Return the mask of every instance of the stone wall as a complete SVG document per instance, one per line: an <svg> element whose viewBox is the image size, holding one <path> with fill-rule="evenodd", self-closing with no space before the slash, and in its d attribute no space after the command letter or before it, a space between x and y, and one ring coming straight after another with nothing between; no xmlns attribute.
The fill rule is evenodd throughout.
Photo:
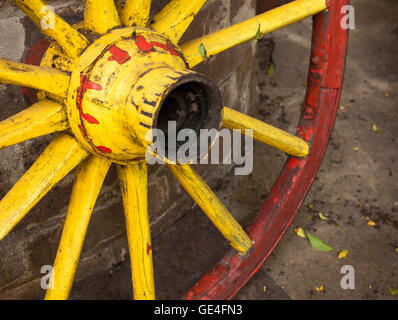
<svg viewBox="0 0 398 320"><path fill-rule="evenodd" d="M47 195L0 244L0 299L27 298L43 298L44 292L40 287L40 270L43 265L52 265L55 257L74 179L73 171L66 177ZM93 274L109 269L128 258L128 251L125 229L122 200L120 195L116 170L112 167L107 177L92 216L76 278L83 279ZM254 64L255 43L247 43L212 58L206 63L196 69L205 73L220 86L226 105L239 109L248 114L256 114L258 98ZM195 204L166 169L162 167L150 167L149 184L149 205L152 234L155 238L184 214L188 214ZM8 0L1 0L0 5L0 56L19 62L24 54L25 47L35 42L40 36L38 29ZM184 37L184 41L206 34L253 16L256 11L255 0L209 0ZM51 140L52 135L35 139L0 151L0 199L4 196L7 192L31 165ZM18 87L0 84L0 121L22 110L28 106ZM82 19L82 1L49 1L61 16L71 23ZM217 181L232 170L232 166L219 165L215 166L196 166L197 170L212 188L216 185ZM152 15L168 1L154 0Z"/></svg>

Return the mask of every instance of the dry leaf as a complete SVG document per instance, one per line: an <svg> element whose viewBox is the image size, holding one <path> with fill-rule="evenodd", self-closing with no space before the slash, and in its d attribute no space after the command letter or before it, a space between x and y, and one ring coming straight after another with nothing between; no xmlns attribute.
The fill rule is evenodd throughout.
<svg viewBox="0 0 398 320"><path fill-rule="evenodd" d="M377 125L375 123L372 127L372 131L378 133L383 133L383 131L378 129Z"/></svg>
<svg viewBox="0 0 398 320"><path fill-rule="evenodd" d="M315 287L315 290L318 292L324 291L324 286L322 285L319 287Z"/></svg>
<svg viewBox="0 0 398 320"><path fill-rule="evenodd" d="M369 222L368 220L368 225L373 227L377 225L376 224L375 222L370 220Z"/></svg>
<svg viewBox="0 0 398 320"><path fill-rule="evenodd" d="M306 236L304 230L300 227L295 229L294 230L298 236L302 238L306 238Z"/></svg>
<svg viewBox="0 0 398 320"><path fill-rule="evenodd" d="M338 258L339 259L345 259L349 252L348 250L343 250L339 253Z"/></svg>
<svg viewBox="0 0 398 320"><path fill-rule="evenodd" d="M393 295L394 295L398 294L398 288L389 288L390 293Z"/></svg>
<svg viewBox="0 0 398 320"><path fill-rule="evenodd" d="M323 216L322 212L318 212L320 213L318 214L320 219L324 220L328 220L328 219L324 214Z"/></svg>

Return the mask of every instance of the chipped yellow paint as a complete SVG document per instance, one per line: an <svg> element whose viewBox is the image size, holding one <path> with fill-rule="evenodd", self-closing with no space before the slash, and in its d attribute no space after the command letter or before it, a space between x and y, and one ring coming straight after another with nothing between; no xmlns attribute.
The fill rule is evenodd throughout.
<svg viewBox="0 0 398 320"><path fill-rule="evenodd" d="M65 110L63 106L49 100L42 100L29 108L7 119L0 122L0 149L37 137L68 129L69 127Z"/></svg>
<svg viewBox="0 0 398 320"><path fill-rule="evenodd" d="M242 228L213 192L197 173L192 169L190 165L168 165L169 168L174 175L189 194L223 235L237 251L244 253L248 251L252 246L252 242Z"/></svg>
<svg viewBox="0 0 398 320"><path fill-rule="evenodd" d="M65 133L60 133L45 150L32 166L13 187L0 202L0 240L2 240L25 215L31 208L35 206L48 191L84 159L88 156L88 152L84 150L76 140Z"/></svg>
<svg viewBox="0 0 398 320"><path fill-rule="evenodd" d="M130 165L124 166L118 166L118 170L123 198L130 255L133 287L135 300L151 300L155 299L155 291L153 271L152 249L148 211L147 196L147 165L145 161L138 161Z"/></svg>
<svg viewBox="0 0 398 320"><path fill-rule="evenodd" d="M258 34L258 30L262 34L266 34L299 21L303 19L318 13L326 9L326 5L325 0L297 0L259 15L255 17L221 30L212 34L195 39L184 44L181 47L190 67L195 66L209 57L217 54L230 48L245 42L255 39ZM207 52L204 58L199 50L202 44Z"/></svg>
<svg viewBox="0 0 398 320"><path fill-rule="evenodd" d="M309 151L308 143L301 139L287 132L267 124L261 121L251 117L229 108L225 106L224 110L223 127L230 129L239 129L243 130L248 129L253 129L253 137L257 140L276 148L292 156L301 157L305 157Z"/></svg>
<svg viewBox="0 0 398 320"><path fill-rule="evenodd" d="M122 5L122 0L118 0L118 9L121 22L124 26L140 26L145 27L148 22L151 4L151 0L125 0L124 8Z"/></svg>
<svg viewBox="0 0 398 320"><path fill-rule="evenodd" d="M171 0L165 7L162 11L157 14L151 21L151 27L158 32L163 34L177 44L183 35L194 19L198 12L206 2L206 0Z"/></svg>
<svg viewBox="0 0 398 320"><path fill-rule="evenodd" d="M47 67L35 66L0 59L0 82L3 83L25 86L45 91L61 97L66 97L70 79L69 75L59 70Z"/></svg>
<svg viewBox="0 0 398 320"><path fill-rule="evenodd" d="M84 24L85 28L91 32L99 34L104 34L110 30L121 25L118 13L115 5L114 0L85 0L84 20Z"/></svg>
<svg viewBox="0 0 398 320"><path fill-rule="evenodd" d="M55 68L62 71L69 73L71 73L74 67L74 60L68 57L57 44L53 42L54 43L51 43L49 47L45 53L40 64L42 66Z"/></svg>
<svg viewBox="0 0 398 320"><path fill-rule="evenodd" d="M66 53L66 54L72 58L77 58L89 43L87 39L83 35L73 28L60 17L56 13L52 14L48 9L47 5L44 1L38 0L13 0L25 13L41 30L46 35L54 39ZM42 22L48 20L48 22L54 22L54 26L46 25L43 29Z"/></svg>
<svg viewBox="0 0 398 320"><path fill-rule="evenodd" d="M62 235L53 269L53 276L51 285L46 294L46 300L63 300L68 299L80 257L90 218L96 201L102 185L110 166L111 162L96 156L90 156L77 167L76 178L63 230Z"/></svg>

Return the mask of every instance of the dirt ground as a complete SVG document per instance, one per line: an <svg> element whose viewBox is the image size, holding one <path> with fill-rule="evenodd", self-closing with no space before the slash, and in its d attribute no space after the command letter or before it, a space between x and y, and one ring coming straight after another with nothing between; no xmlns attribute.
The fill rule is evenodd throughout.
<svg viewBox="0 0 398 320"><path fill-rule="evenodd" d="M352 0L356 13L356 29L351 31L345 83L339 113L326 156L316 180L298 216L282 241L260 270L237 295L235 299L398 299L388 289L398 287L397 265L398 261L398 171L396 167L398 122L398 66L398 6L395 0ZM174 225L153 239L155 274L158 299L177 299L220 258L227 249L227 244L197 206L193 205L191 213L180 218ZM258 70L261 103L255 116L293 133L304 92L310 47L311 18L289 27L267 36L259 45L259 65L265 67L260 55L274 40L275 48L273 59L276 71L268 76L263 68ZM255 143L255 159L253 175L242 177L226 176L217 183L214 190L243 225L248 225L268 193L286 156L259 143ZM132 298L128 260L109 270L75 283L72 294L73 299L91 299L98 298L121 299ZM318 237L335 249L331 252L320 252L312 248L306 239L298 237L294 231L298 226ZM343 290L339 284L343 275L340 271L347 264L355 269L355 289ZM345 259L337 259L340 250L349 250ZM328 220L319 219L320 211Z"/></svg>

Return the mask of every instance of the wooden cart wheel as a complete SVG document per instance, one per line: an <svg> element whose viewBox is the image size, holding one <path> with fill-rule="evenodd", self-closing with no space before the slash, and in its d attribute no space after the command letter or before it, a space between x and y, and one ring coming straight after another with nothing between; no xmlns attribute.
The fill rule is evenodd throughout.
<svg viewBox="0 0 398 320"><path fill-rule="evenodd" d="M342 88L348 33L340 24L343 17L341 10L350 0L297 0L206 36L182 44L178 42L206 0L173 0L149 22L150 0L119 1L117 6L113 0L85 0L84 23L72 27L56 14L47 19L43 0L13 0L51 41L44 40L31 49L29 64L0 60L0 82L22 86L33 105L19 114L0 122L0 149L43 135L59 132L33 165L0 202L0 241L4 238L41 198L70 171L77 167L76 178L54 267L51 285L46 294L46 299L67 299L71 289L90 217L104 179L112 162L117 165L123 198L132 269L132 280L135 299L155 299L155 290L147 200L147 164L144 159L150 143L152 129L161 128L166 121L174 118L184 126L198 112L197 128L253 129L255 139L279 149L290 156L264 204L249 228L245 232L220 201L189 164L181 164L178 158L164 158L172 173L230 243L232 248L219 263L185 294L187 299L231 299L259 268L276 246L292 222L312 184L323 158L334 122ZM224 106L217 88L208 78L189 70L210 57L237 45L314 15L314 23L307 91L296 136L290 134ZM190 97L198 108L187 111L187 99L179 97L185 94ZM28 87L39 90L37 97ZM182 101L170 106L171 99Z"/></svg>

